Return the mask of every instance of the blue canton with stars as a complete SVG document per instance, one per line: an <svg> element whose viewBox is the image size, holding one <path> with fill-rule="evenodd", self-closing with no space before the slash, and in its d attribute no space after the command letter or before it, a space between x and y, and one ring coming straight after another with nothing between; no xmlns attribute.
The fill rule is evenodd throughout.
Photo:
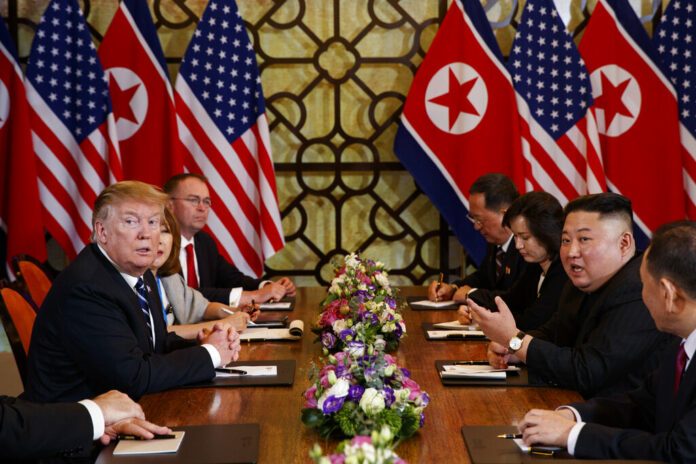
<svg viewBox="0 0 696 464"><path fill-rule="evenodd" d="M558 139L581 119L592 104L591 86L585 65L570 35L567 31L551 0L529 0L526 4L516 33L508 63L508 67L512 76L515 89L528 103L532 116L554 139Z"/></svg>
<svg viewBox="0 0 696 464"><path fill-rule="evenodd" d="M678 95L680 118L682 122L692 134L696 135L696 49L694 41L694 25L696 21L696 3L692 1L671 0L655 32L653 39L663 65L661 67L674 86Z"/></svg>
<svg viewBox="0 0 696 464"><path fill-rule="evenodd" d="M231 143L251 127L265 110L261 87L261 81L252 45L248 37L243 21L234 1L211 1L204 12L184 57L179 71L217 126Z"/></svg>
<svg viewBox="0 0 696 464"><path fill-rule="evenodd" d="M41 19L33 41L26 72L28 79L56 115L67 127L79 143L103 123L111 109L106 78L82 13L77 0L52 0Z"/></svg>

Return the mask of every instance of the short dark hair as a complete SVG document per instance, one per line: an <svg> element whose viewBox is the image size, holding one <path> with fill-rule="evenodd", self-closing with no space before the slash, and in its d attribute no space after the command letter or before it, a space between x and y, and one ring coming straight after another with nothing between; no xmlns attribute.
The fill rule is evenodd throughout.
<svg viewBox="0 0 696 464"><path fill-rule="evenodd" d="M512 220L519 216L525 218L527 226L531 234L546 250L552 260L559 254L564 217L563 209L558 200L551 194L541 191L534 191L522 195L509 206L503 217L502 224L509 228Z"/></svg>
<svg viewBox="0 0 696 464"><path fill-rule="evenodd" d="M482 176L474 181L469 190L469 194L484 194L485 208L491 211L496 211L507 207L520 196L519 192L514 182L502 173L490 173Z"/></svg>
<svg viewBox="0 0 696 464"><path fill-rule="evenodd" d="M696 222L684 220L667 223L657 229L653 236L645 258L648 271L654 279L658 280L664 277L669 278L691 298L696 300Z"/></svg>
<svg viewBox="0 0 696 464"><path fill-rule="evenodd" d="M190 178L194 178L198 179L207 184L209 180L205 176L195 173L183 173L175 175L165 182L162 190L170 196L176 189L180 183L186 179Z"/></svg>
<svg viewBox="0 0 696 464"><path fill-rule="evenodd" d="M634 226L633 221L633 215L631 201L622 195L610 192L600 193L580 196L570 201L565 207L564 213L566 218L570 213L578 211L591 212L598 212L601 218L610 217L616 217L624 220L632 231Z"/></svg>

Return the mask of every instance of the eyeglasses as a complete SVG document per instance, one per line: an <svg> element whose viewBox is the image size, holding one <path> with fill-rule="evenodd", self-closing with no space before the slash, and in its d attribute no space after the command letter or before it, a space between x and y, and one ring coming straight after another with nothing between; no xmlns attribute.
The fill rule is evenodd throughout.
<svg viewBox="0 0 696 464"><path fill-rule="evenodd" d="M212 206L212 202L210 198L205 198L201 199L200 197L196 196L191 196L187 197L170 197L174 200L179 200L188 202L194 207L198 207L201 203L207 210Z"/></svg>
<svg viewBox="0 0 696 464"><path fill-rule="evenodd" d="M476 226L477 226L481 227L483 224L483 222L477 219L476 219L469 214L467 214L466 217L470 222Z"/></svg>

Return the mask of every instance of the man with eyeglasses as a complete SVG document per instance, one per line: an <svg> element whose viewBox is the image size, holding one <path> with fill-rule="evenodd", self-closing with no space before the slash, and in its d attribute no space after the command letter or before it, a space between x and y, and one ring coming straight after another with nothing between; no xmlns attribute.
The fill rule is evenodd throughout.
<svg viewBox="0 0 696 464"><path fill-rule="evenodd" d="M512 243L512 232L502 225L503 216L512 202L519 197L519 193L513 181L503 174L497 173L489 173L478 178L469 188L469 207L470 213L467 217L488 243L486 254L477 270L463 279L450 284L445 283L439 286L437 281L430 283L428 294L429 300L436 301L453 299L458 302L464 303L469 292L478 288L492 290L508 290L525 270L526 263Z"/></svg>
<svg viewBox="0 0 696 464"><path fill-rule="evenodd" d="M196 288L209 300L223 303L234 307L249 305L252 301L259 303L295 295L295 287L291 280L284 277L275 282L253 278L244 274L220 254L214 240L209 234L202 230L206 224L212 204L207 183L207 178L198 174L184 173L173 176L165 184L162 190L170 196L168 206L174 214L179 224L181 232L181 241L180 262L184 279L190 287Z"/></svg>
<svg viewBox="0 0 696 464"><path fill-rule="evenodd" d="M92 241L57 278L38 312L33 329L29 352L25 399L40 402L71 402L93 397L112 389L120 390L136 400L144 394L209 380L215 377L215 369L237 359L239 350L239 335L227 324L219 323L212 330L199 333L197 342L183 339L167 331L154 277L148 269L156 257L160 233L160 224L168 196L151 185L135 181L123 181L107 187L96 199L92 217L93 230Z"/></svg>

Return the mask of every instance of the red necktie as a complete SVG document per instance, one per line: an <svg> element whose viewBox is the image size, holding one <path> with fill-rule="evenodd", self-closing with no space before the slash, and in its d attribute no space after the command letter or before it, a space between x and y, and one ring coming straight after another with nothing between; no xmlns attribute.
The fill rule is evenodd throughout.
<svg viewBox="0 0 696 464"><path fill-rule="evenodd" d="M193 244L189 244L185 247L187 266L187 284L189 287L196 288L199 286L195 270L194 255Z"/></svg>
<svg viewBox="0 0 696 464"><path fill-rule="evenodd" d="M680 346L676 359L675 372L674 396L676 396L682 375L688 359L687 355L684 348L684 342Z"/></svg>

